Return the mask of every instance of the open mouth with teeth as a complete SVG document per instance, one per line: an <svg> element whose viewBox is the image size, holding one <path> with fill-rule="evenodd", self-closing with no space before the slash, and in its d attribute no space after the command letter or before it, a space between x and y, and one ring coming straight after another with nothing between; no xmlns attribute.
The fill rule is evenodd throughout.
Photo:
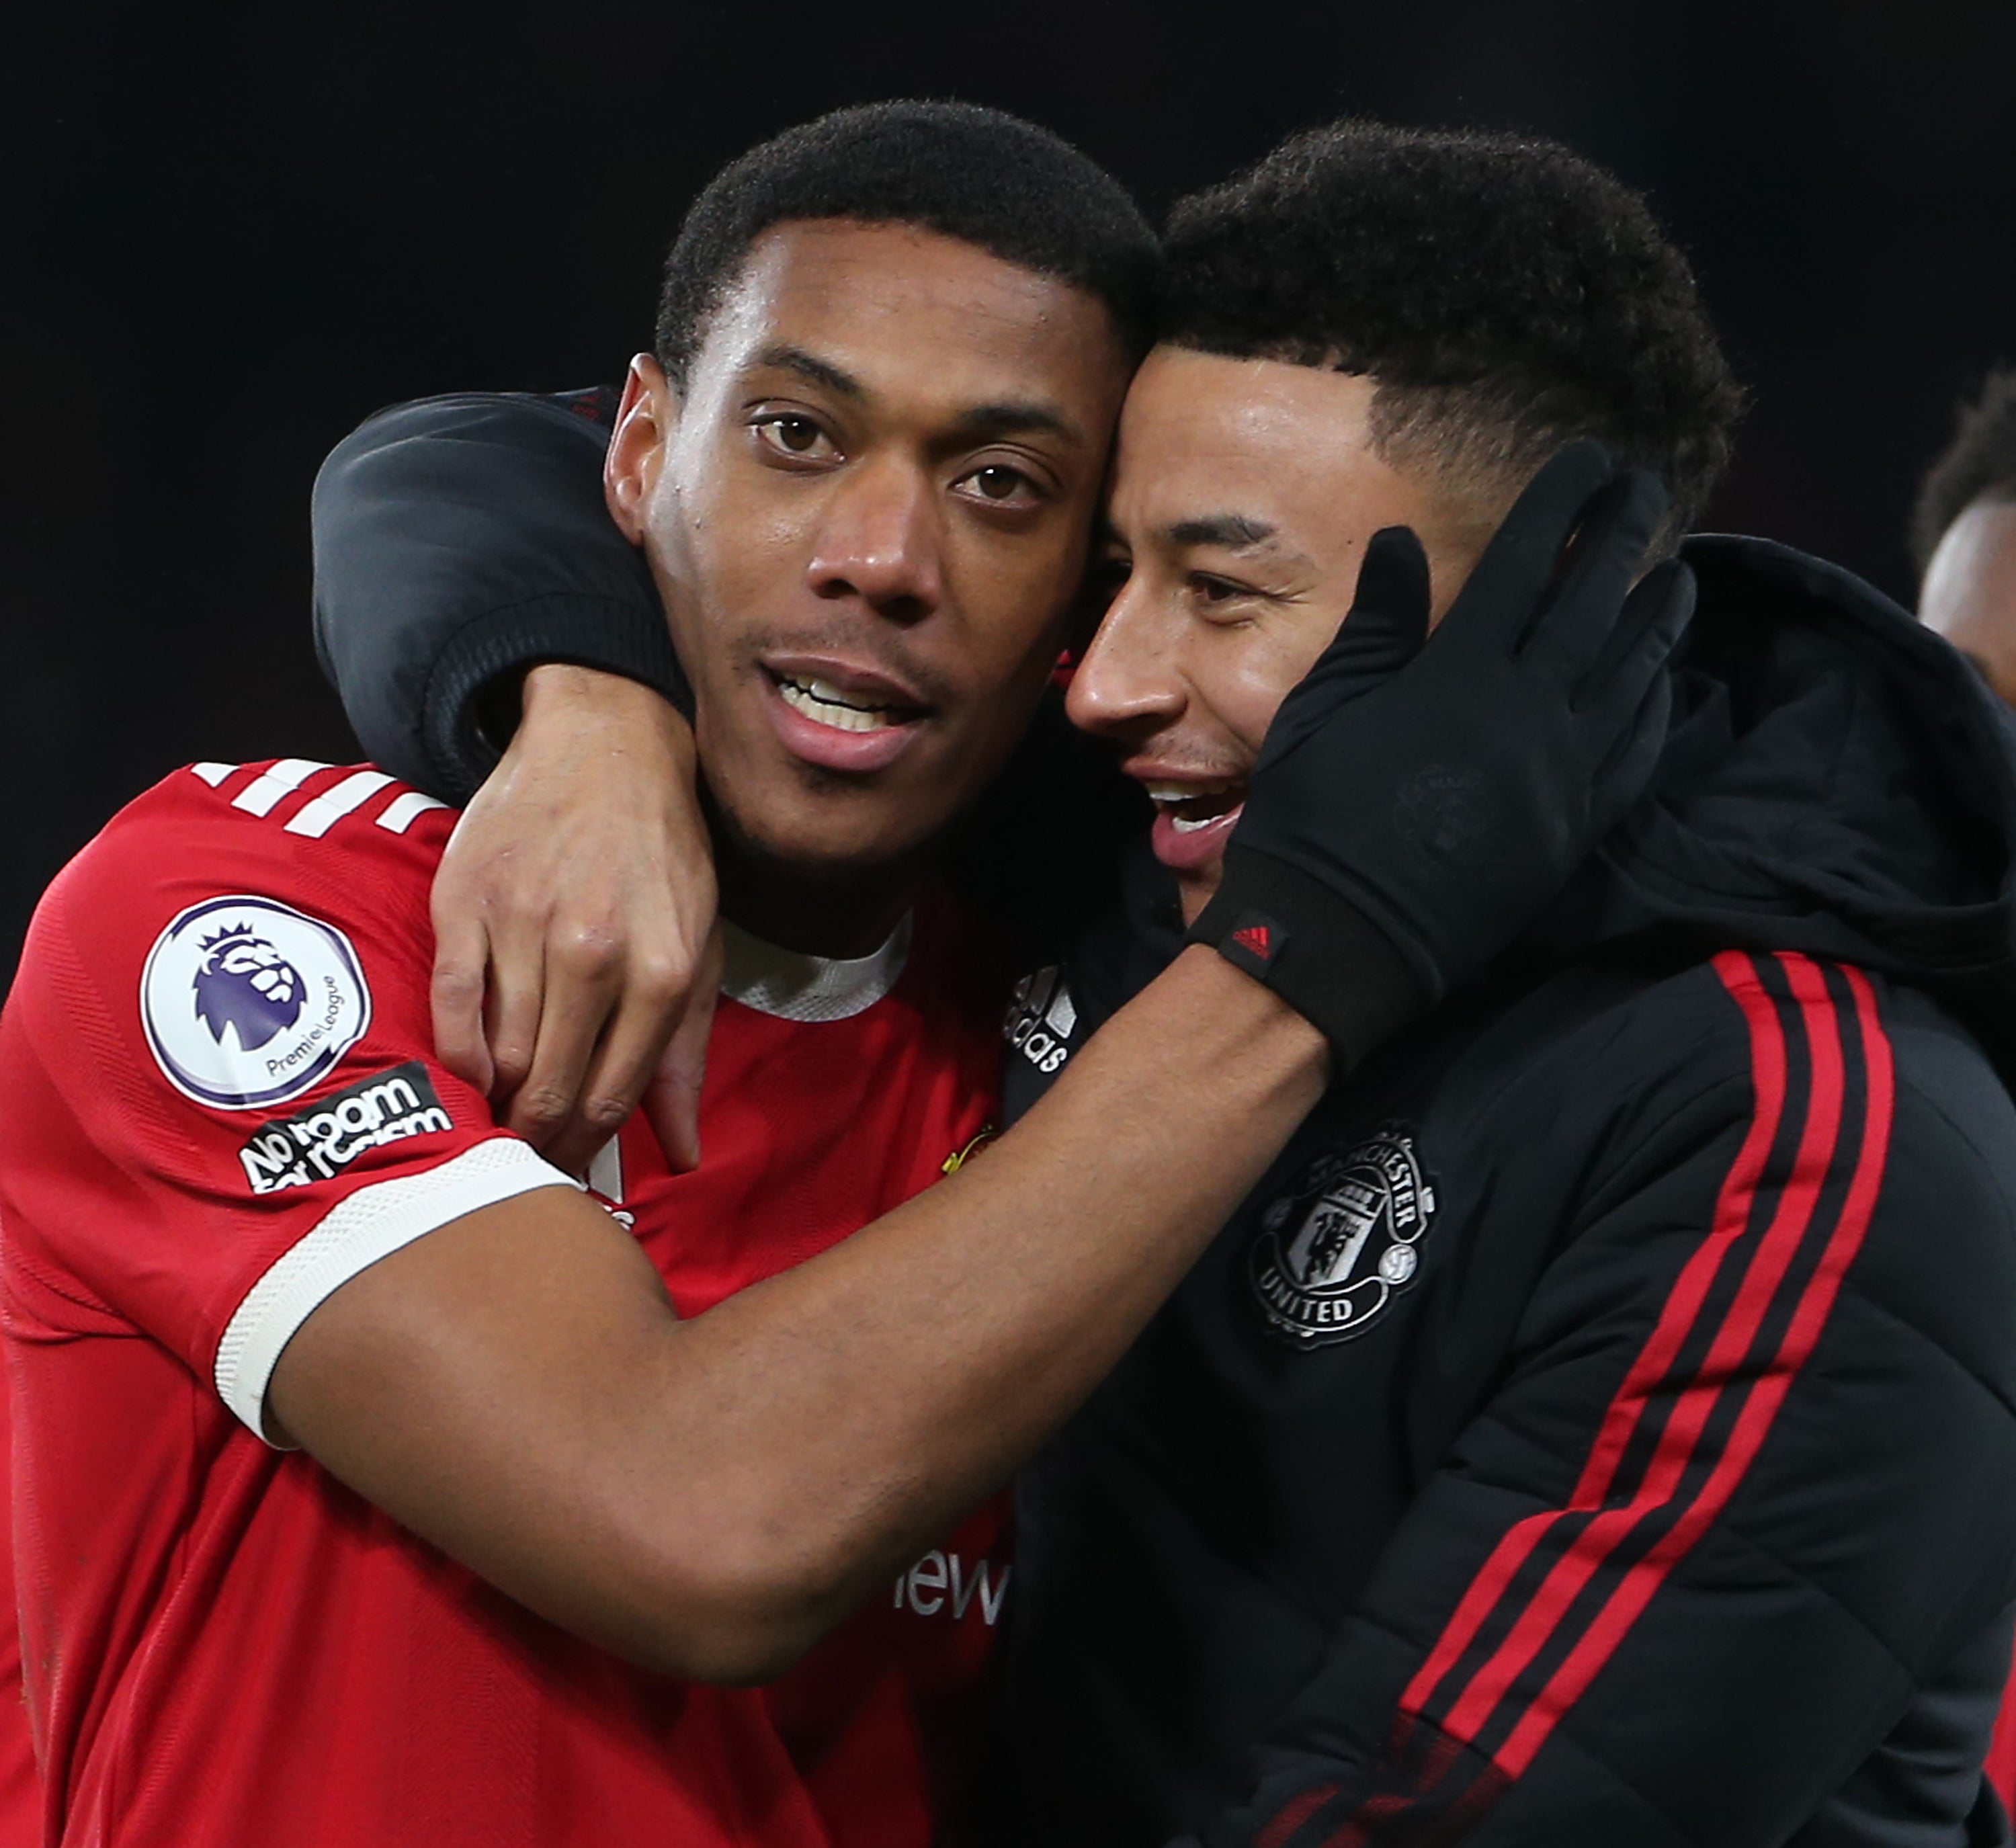
<svg viewBox="0 0 2016 1848"><path fill-rule="evenodd" d="M1166 818L1175 831L1179 834L1197 831L1232 813L1243 804L1244 784L1231 780L1208 784L1188 782L1150 781L1143 785L1160 818Z"/></svg>
<svg viewBox="0 0 2016 1848"><path fill-rule="evenodd" d="M794 677L772 671L772 676L781 698L796 711L815 722L847 732L872 732L905 723L920 716L919 708L892 702L878 701L858 693L844 691L823 679Z"/></svg>

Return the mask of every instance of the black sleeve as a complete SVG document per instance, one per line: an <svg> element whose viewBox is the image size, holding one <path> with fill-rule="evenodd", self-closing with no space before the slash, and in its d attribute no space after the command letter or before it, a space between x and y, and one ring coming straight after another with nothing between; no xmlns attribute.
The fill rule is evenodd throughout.
<svg viewBox="0 0 2016 1848"><path fill-rule="evenodd" d="M2016 1590L2016 1252L2009 1111L1978 1055L1953 1030L1899 1021L1869 979L1798 958L1719 958L1732 1006L1717 1072L1627 1151L1597 1151L1571 1235L1544 1273L1504 1382L1417 1497L1358 1606L1262 1747L1253 1799L1186 1838L1211 1848L1463 1842L1474 1848L1762 1848L1791 1842L1956 1841L1982 1790L1979 1767L2008 1656L2008 1603Z"/></svg>
<svg viewBox="0 0 2016 1848"><path fill-rule="evenodd" d="M657 688L686 710L691 705L646 562L608 518L600 476L616 396L603 390L554 397L471 393L419 401L377 413L337 446L324 464L314 488L315 619L318 653L369 757L392 773L445 800L466 802L496 760L498 732L508 737L522 671L542 661L568 661L621 673Z"/></svg>

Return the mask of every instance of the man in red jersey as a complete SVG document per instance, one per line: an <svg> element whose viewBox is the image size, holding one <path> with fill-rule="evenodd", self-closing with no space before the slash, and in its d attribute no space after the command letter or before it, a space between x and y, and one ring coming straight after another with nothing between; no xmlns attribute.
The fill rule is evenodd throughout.
<svg viewBox="0 0 2016 1848"><path fill-rule="evenodd" d="M707 1161L679 1175L634 1126L594 1162L586 1198L431 1054L428 888L451 817L374 768L196 765L130 805L58 880L38 913L0 1036L4 1294L16 1418L16 1526L27 1684L52 1843L356 1844L923 1844L943 1827L968 1695L1006 1583L985 1498L1112 1362L1317 1095L1326 1073L1420 1004L1397 950L1337 902L1363 979L1333 978L1312 1021L1204 947L1179 957L988 1159L927 1188L985 1127L999 994L970 930L923 879L926 846L999 765L1042 688L1078 576L1113 420L1137 343L1129 315L1146 233L1105 177L1038 131L980 111L918 106L848 113L758 150L704 194L675 250L657 355L635 367L611 456L611 501L674 610L733 932L700 1124ZM1637 678L1601 723L1564 696L1548 812L1607 814L1660 709ZM1612 500L1577 555L1576 653L1593 661L1651 527ZM1377 739L1377 693L1333 672L1309 712ZM1596 477L1547 510L1543 564L1557 557ZM1295 964L1319 971L1339 941L1312 925Z"/></svg>

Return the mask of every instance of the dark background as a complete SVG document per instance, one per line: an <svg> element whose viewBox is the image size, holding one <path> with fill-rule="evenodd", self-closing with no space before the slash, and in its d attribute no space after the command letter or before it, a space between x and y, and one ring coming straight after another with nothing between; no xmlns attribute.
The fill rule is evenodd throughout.
<svg viewBox="0 0 2016 1848"><path fill-rule="evenodd" d="M319 458L355 421L388 400L458 387L559 387L614 378L647 333L657 258L690 193L722 160L779 128L840 103L895 94L956 95L1032 114L1111 164L1154 207L1258 154L1285 131L1348 110L1410 123L1508 125L1558 135L1642 187L1694 258L1755 405L1714 524L1762 531L1841 559L1909 597L1903 526L1916 477L1945 438L1954 396L2016 347L2016 7L2006 0L1498 0L1201 6L1143 0L970 0L959 5L550 0L542 5L99 5L16 0L0 30L0 341L8 410L0 470L1 980L39 888L114 807L184 760L354 752L309 647L306 498Z"/></svg>

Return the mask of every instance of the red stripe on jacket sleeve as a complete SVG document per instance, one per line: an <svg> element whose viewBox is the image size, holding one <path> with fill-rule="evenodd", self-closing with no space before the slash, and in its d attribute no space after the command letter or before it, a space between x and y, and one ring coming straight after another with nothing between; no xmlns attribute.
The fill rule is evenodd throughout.
<svg viewBox="0 0 2016 1848"><path fill-rule="evenodd" d="M1786 1048L1776 1008L1746 956L1732 951L1715 959L1716 971L1744 1014L1749 1036L1754 1102L1749 1128L1719 1192L1711 1232L1685 1264L1650 1337L1607 1408L1580 1478L1565 1508L1525 1518L1508 1530L1478 1573L1400 1701L1402 1712L1419 1716L1502 1600L1523 1564L1552 1527L1570 1513L1598 1508L1651 1396L1695 1324L1701 1304L1730 1248L1748 1227L1758 1184L1777 1133L1786 1094Z"/></svg>
<svg viewBox="0 0 2016 1848"><path fill-rule="evenodd" d="M1850 987L1867 1068L1867 1104L1849 1190L1816 1269L1800 1292L1791 1321L1766 1374L1747 1399L1723 1452L1694 1502L1665 1536L1631 1570L1494 1757L1508 1776L1517 1777L1526 1768L1559 1720L1608 1660L1669 1573L1719 1516L1759 1453L1796 1375L1813 1352L1871 1219L1886 1164L1894 1105L1894 1060L1867 982L1859 970L1841 970ZM1784 957L1801 1003L1810 1017L1828 1002L1820 971L1803 958Z"/></svg>
<svg viewBox="0 0 2016 1848"><path fill-rule="evenodd" d="M1517 1777L1619 1645L1668 1574L1713 1522L1759 1452L1791 1382L1813 1348L1874 1210L1888 1141L1893 1084L1890 1054L1867 978L1845 970L1852 1010L1835 1002L1818 967L1804 956L1781 956L1812 1074L1796 1153L1769 1223L1760 1235L1751 1232L1759 1185L1780 1126L1786 1093L1786 1050L1779 1011L1750 957L1730 953L1714 965L1749 1028L1754 1097L1751 1124L1722 1186L1709 1231L1677 1277L1652 1331L1607 1409L1575 1490L1564 1508L1528 1518L1510 1529L1481 1570L1401 1701L1403 1716L1418 1717L1507 1594L1521 1565L1555 1526L1573 1513L1591 1514L1532 1594L1503 1639L1456 1696L1438 1725L1451 1742L1471 1744L1499 1712L1602 1567L1646 1521L1672 1508L1690 1475L1697 1483L1672 1526L1622 1577L1492 1757L1507 1778ZM1818 1262L1802 1285L1776 1352L1750 1389L1717 1454L1703 1450L1704 1433L1724 1393L1748 1381L1748 1360L1762 1324L1783 1295L1793 1263L1811 1236L1825 1186L1852 1153L1854 1167ZM1628 1444L1661 1385L1678 1392L1641 1483L1625 1503L1603 1506ZM1746 1251L1748 1258L1701 1365L1683 1382L1669 1374L1724 1263ZM1844 1144L1843 1025L1852 1025L1867 1075L1865 1107Z"/></svg>

